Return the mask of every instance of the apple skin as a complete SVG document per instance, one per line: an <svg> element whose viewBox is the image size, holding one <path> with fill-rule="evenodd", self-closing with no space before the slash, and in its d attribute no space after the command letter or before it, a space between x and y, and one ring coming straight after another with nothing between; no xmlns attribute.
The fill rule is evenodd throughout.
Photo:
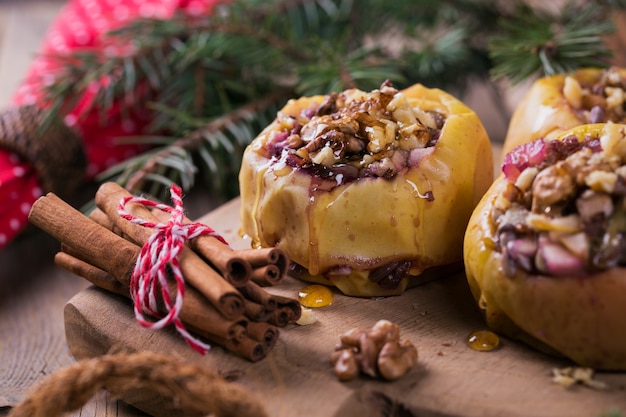
<svg viewBox="0 0 626 417"><path fill-rule="evenodd" d="M541 350L565 356L579 365L603 370L626 371L626 302L626 268L615 267L602 272L589 275L556 277L530 274L518 269L514 276L505 276L502 265L502 255L496 248L495 224L492 219L492 212L496 200L506 187L507 179L501 174L485 194L473 212L464 240L464 260L467 279L473 296L484 315L487 325L496 332L525 342ZM598 136L602 131L603 124L582 125L554 137L559 140L571 134L577 135L579 140L588 135Z"/></svg>
<svg viewBox="0 0 626 417"><path fill-rule="evenodd" d="M424 280L430 267L462 263L463 235L472 210L493 180L493 156L488 136L478 116L464 104L446 92L417 84L402 91L412 105L427 111L438 111L447 117L437 144L413 166L390 179L363 178L337 186L329 191L315 190L314 177L296 168L276 170L262 151L270 132L283 128L275 120L245 149L239 178L242 206L241 210L242 232L250 237L256 246L282 248L291 260L308 270L298 278L338 287L347 296L376 296L399 295L409 286ZM413 266L395 288L383 288L367 278L371 269L398 261L411 261ZM322 103L322 95L290 100L281 111L286 114L295 116L312 103ZM345 267L352 273L339 275L330 272ZM430 191L434 197L432 201L422 196Z"/></svg>

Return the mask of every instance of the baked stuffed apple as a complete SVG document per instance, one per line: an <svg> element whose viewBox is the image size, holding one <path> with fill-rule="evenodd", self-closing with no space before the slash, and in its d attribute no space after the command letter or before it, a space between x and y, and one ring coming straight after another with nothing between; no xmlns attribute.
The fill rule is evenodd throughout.
<svg viewBox="0 0 626 417"><path fill-rule="evenodd" d="M626 69L614 67L608 69L594 68L583 68L568 74L560 74L541 78L533 84L513 113L503 147L503 156L517 146L539 138L550 139L567 130L583 124L605 123L609 121L617 123L626 123L626 113L624 109L624 101L626 97Z"/></svg>
<svg viewBox="0 0 626 417"><path fill-rule="evenodd" d="M564 355L582 366L611 370L626 370L626 225L626 125L608 123L583 125L563 133L552 140L540 139L517 147L505 157L502 175L497 178L476 208L470 220L464 243L464 253L467 278L474 297L485 314L487 324L496 331L525 341L537 347Z"/></svg>
<svg viewBox="0 0 626 417"><path fill-rule="evenodd" d="M458 100L443 91L416 85L400 91L387 82L372 92L350 89L339 93L290 100L275 118L245 150L239 178L240 183L242 230L257 246L282 248L291 260L292 275L307 281L337 286L345 295L360 296L400 295L408 286L430 277L426 271L455 264L462 267L463 235L471 212L493 179L493 157L487 134L475 113Z"/></svg>

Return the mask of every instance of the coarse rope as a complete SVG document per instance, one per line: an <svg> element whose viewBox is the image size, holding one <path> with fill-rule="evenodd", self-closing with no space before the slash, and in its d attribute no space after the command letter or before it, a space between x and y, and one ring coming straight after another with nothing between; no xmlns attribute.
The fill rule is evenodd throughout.
<svg viewBox="0 0 626 417"><path fill-rule="evenodd" d="M172 323L190 346L203 355L210 349L209 345L191 335L186 329L179 317L184 297L185 281L181 271L178 256L188 240L201 235L212 235L226 245L228 243L211 228L200 223L186 223L182 201L182 189L176 185L172 185L170 191L174 208L141 197L129 196L122 199L118 206L118 214L124 219L147 228L152 228L156 230L143 246L133 269L130 285L130 295L133 300L136 320L143 326L152 329L160 329ZM170 213L170 220L166 223L153 222L138 218L126 210L126 205L133 203L140 204L150 208L155 208ZM176 283L176 294L172 294L168 285L170 274ZM166 314L159 313L159 297L163 301ZM143 313L159 318L156 322L148 320Z"/></svg>
<svg viewBox="0 0 626 417"><path fill-rule="evenodd" d="M146 391L172 401L162 408L163 412L188 417L214 416L219 417L267 417L267 412L259 400L243 387L228 381L218 374L205 367L184 363L169 356L148 352L108 354L91 359L82 360L72 365L57 371L47 377L20 403L10 411L7 417L57 417L78 409L85 404L100 390L106 390L116 397L123 397L126 392Z"/></svg>

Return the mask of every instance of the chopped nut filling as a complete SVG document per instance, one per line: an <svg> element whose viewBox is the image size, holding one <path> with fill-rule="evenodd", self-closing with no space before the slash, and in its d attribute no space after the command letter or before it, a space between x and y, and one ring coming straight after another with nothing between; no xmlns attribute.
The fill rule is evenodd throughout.
<svg viewBox="0 0 626 417"><path fill-rule="evenodd" d="M504 271L512 277L518 268L532 274L538 273L553 276L566 276L587 274L626 264L626 139L620 125L608 124L600 138L585 138L582 142L573 136L560 141L537 141L518 147L507 156L503 165L503 170L508 180L507 188L497 199L492 213L496 231L498 248L503 255Z"/></svg>
<svg viewBox="0 0 626 417"><path fill-rule="evenodd" d="M626 81L616 69L612 68L605 71L600 79L595 84L587 83L583 83L571 76L567 76L564 83L563 94L567 101L584 123L604 123L610 121L623 124L626 120L625 102L626 98Z"/></svg>
<svg viewBox="0 0 626 417"><path fill-rule="evenodd" d="M262 152L267 152L266 157L274 159L274 170L279 173L280 167L296 167L320 178L330 180L325 186L330 188L364 177L392 178L418 163L426 153L424 149L432 147L436 144L446 117L440 113L428 111L412 106L408 98L386 81L380 88L368 93L355 89L327 95L321 104L314 104L295 118L280 112L276 118L282 129L272 131Z"/></svg>

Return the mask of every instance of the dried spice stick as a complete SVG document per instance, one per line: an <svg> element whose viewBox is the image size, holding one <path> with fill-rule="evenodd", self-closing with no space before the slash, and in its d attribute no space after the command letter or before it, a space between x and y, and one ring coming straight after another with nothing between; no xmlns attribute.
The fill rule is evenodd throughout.
<svg viewBox="0 0 626 417"><path fill-rule="evenodd" d="M278 339L279 335L279 329L275 326L269 323L252 321L248 325L247 331L250 337L251 338L260 342L264 345L266 350L270 350L275 344Z"/></svg>
<svg viewBox="0 0 626 417"><path fill-rule="evenodd" d="M239 288L244 297L252 301L261 305L268 311L274 311L278 305L277 301L273 298L271 294L266 291L261 287L257 284L253 282L248 282L247 284Z"/></svg>
<svg viewBox="0 0 626 417"><path fill-rule="evenodd" d="M121 288L129 288L131 272L140 250L137 246L96 223L53 194L49 194L35 201L29 217L31 223L40 228L61 242L64 248L71 253L57 255L58 262L72 272L77 273L102 288L116 292ZM241 316L234 320L229 320L219 313L211 303L192 287L188 287L185 293L180 318L185 324L201 331L201 335L212 341L228 341L232 344L241 340L241 326L245 327L246 319ZM114 277L121 285L114 285L108 277ZM130 293L125 291L124 295L130 297Z"/></svg>
<svg viewBox="0 0 626 417"><path fill-rule="evenodd" d="M241 342L247 335L248 320L242 317L235 320L229 320L222 317L215 310L212 305L208 304L202 299L201 295L190 288L186 293L180 316L181 320L196 334L211 342L230 340L234 342ZM58 252L55 256L55 262L60 266L75 274L84 278L101 288L122 296L130 297L129 287L108 273L65 252ZM66 247L64 249L72 252L72 248Z"/></svg>
<svg viewBox="0 0 626 417"><path fill-rule="evenodd" d="M276 294L271 294L272 299L277 303L278 307L287 310L289 315L289 322L297 321L301 316L302 312L302 308L300 302L292 298L283 296Z"/></svg>
<svg viewBox="0 0 626 417"><path fill-rule="evenodd" d="M107 272L118 279L129 279L132 270L140 250L136 245L121 238L112 232L98 225L66 203L54 194L50 193L40 198L34 203L29 216L29 221L61 242L73 248L77 252L74 256Z"/></svg>
<svg viewBox="0 0 626 417"><path fill-rule="evenodd" d="M250 279L252 272L252 268L250 263L239 255L240 252L236 252L214 236L205 235L196 237L188 242L191 249L199 255L207 262L213 266L222 273L223 277L229 281L233 286L238 287L244 284ZM170 214L156 208L152 213L159 221L164 222L169 221ZM183 222L190 225L193 221L185 217Z"/></svg>
<svg viewBox="0 0 626 417"><path fill-rule="evenodd" d="M261 360L275 344L279 334L278 328L298 319L301 313L300 305L297 300L268 293L257 281L265 286L278 284L285 274L288 262L283 251L275 249L256 249L235 251L217 239L190 239L202 243L183 247L178 257L183 276L191 285L187 286L179 317L186 327L200 337L253 361ZM62 242L62 250L54 258L58 265L104 289L130 298L130 282L133 269L144 244L155 231L147 228L121 217L118 212L119 201L128 201L124 208L138 219L166 223L172 218L170 214L157 208L151 210L144 206L144 200L130 201L133 197L117 184L107 183L101 187L96 196L96 207L88 218L52 194L41 198L34 205L30 216L31 222ZM235 259L235 264L246 265L250 272L237 288L229 283L222 268L214 269L209 265L213 262L227 269L228 259ZM237 298L236 308L230 310L217 302L222 295L231 293ZM177 287L175 280L170 280L166 284L170 294L176 293ZM160 312L167 312L164 299L158 298L156 309ZM190 247L205 248L195 252Z"/></svg>
<svg viewBox="0 0 626 417"><path fill-rule="evenodd" d="M250 279L257 284L263 286L275 286L279 284L282 280L283 276L278 266L273 264L269 264L256 268L252 271Z"/></svg>
<svg viewBox="0 0 626 417"><path fill-rule="evenodd" d="M133 241L129 236L125 235L121 229L115 225L111 219L101 210L96 207L89 213L89 218L100 225L110 230L119 236L123 237L128 240L138 245L142 243Z"/></svg>
<svg viewBox="0 0 626 417"><path fill-rule="evenodd" d="M290 321L291 314L291 310L287 307L282 306L273 311L267 322L279 327L285 327Z"/></svg>
<svg viewBox="0 0 626 417"><path fill-rule="evenodd" d="M269 320L272 315L273 310L268 310L262 305L246 298L245 302L245 306L244 315L252 321L258 321L263 322Z"/></svg>
<svg viewBox="0 0 626 417"><path fill-rule="evenodd" d="M278 248L260 248L256 249L239 250L240 256L249 262L253 269L261 268L267 265L272 265L279 271L275 278L268 282L268 285L278 285L286 275L289 264L289 261L284 251Z"/></svg>
<svg viewBox="0 0 626 417"><path fill-rule="evenodd" d="M82 277L98 287L119 295L125 296L129 296L129 288L123 284L110 274L103 270L71 255L65 251L61 251L56 254L54 258L55 264L78 276ZM66 250L72 250L67 247Z"/></svg>
<svg viewBox="0 0 626 417"><path fill-rule="evenodd" d="M228 340L216 340L216 342L230 351L237 353L238 355L247 359L253 362L256 362L264 358L267 354L267 350L262 342L260 342L249 337L245 337L241 342L235 342Z"/></svg>
<svg viewBox="0 0 626 417"><path fill-rule="evenodd" d="M244 314L244 302L243 298L233 285L229 283L190 249L186 247L180 251L179 259L182 272L186 280L209 300L225 317L235 318ZM146 228L128 221L118 215L118 205L121 199L130 195L130 193L117 184L111 182L101 185L96 194L96 204L122 231L135 241L145 243L153 233L152 229ZM126 209L137 217L149 221L159 222L157 218L143 205L130 203Z"/></svg>

